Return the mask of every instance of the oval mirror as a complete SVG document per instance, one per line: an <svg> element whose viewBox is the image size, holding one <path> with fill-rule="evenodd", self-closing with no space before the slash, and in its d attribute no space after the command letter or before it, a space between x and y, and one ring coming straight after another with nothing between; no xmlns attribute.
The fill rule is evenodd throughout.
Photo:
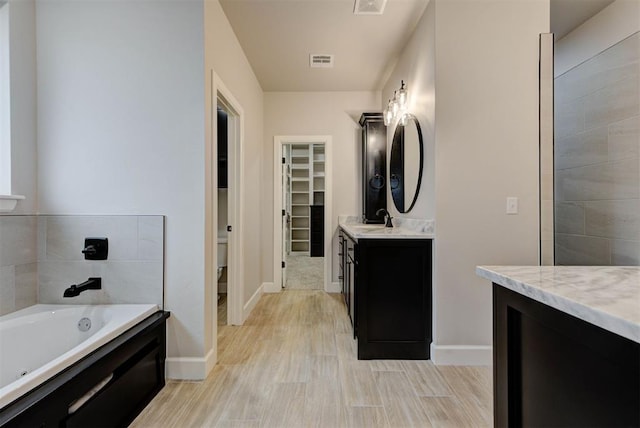
<svg viewBox="0 0 640 428"><path fill-rule="evenodd" d="M407 213L413 208L417 200L421 184L423 169L423 140L420 126L415 116L408 114L403 126L400 121L395 130L392 143L390 162L390 178L389 182L395 207L401 213Z"/></svg>

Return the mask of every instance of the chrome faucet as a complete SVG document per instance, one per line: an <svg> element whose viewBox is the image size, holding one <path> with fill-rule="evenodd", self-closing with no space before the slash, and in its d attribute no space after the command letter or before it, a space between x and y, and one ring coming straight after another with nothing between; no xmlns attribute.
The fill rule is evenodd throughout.
<svg viewBox="0 0 640 428"><path fill-rule="evenodd" d="M77 296L84 291L89 290L96 290L101 289L101 277L90 277L88 280L80 284L72 285L64 291L63 297L73 297Z"/></svg>
<svg viewBox="0 0 640 428"><path fill-rule="evenodd" d="M386 222L385 227L389 227L389 228L393 227L392 220L393 216L392 218L389 213L385 208L380 208L382 209L377 210L376 215L377 216L379 217L381 214L382 213L386 219Z"/></svg>

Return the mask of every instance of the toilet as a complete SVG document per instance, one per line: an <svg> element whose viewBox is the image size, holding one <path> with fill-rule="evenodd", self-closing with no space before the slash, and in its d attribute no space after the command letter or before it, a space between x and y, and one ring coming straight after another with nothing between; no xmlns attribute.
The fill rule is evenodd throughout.
<svg viewBox="0 0 640 428"><path fill-rule="evenodd" d="M227 244L228 242L226 237L219 237L217 247L218 254L217 255L217 276L218 282L223 274L223 270L227 267ZM222 292L226 292L226 281L224 284L224 291L221 288L221 284L218 285L218 292Z"/></svg>

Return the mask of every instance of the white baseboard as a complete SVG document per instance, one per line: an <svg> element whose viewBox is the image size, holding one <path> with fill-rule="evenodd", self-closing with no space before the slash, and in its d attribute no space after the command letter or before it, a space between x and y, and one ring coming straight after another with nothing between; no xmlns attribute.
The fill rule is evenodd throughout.
<svg viewBox="0 0 640 428"><path fill-rule="evenodd" d="M248 318L252 311L255 307L260 299L263 293L265 283L264 283L258 287L258 288L251 297L248 302L244 305L243 310L243 323Z"/></svg>
<svg viewBox="0 0 640 428"><path fill-rule="evenodd" d="M183 357L170 357L165 360L166 368L166 376L168 379L183 380L205 380L207 373L207 358Z"/></svg>
<svg viewBox="0 0 640 428"><path fill-rule="evenodd" d="M214 347L210 349L205 358L205 369L206 373L205 377L208 375L216 364L217 363L216 354L214 351Z"/></svg>
<svg viewBox="0 0 640 428"><path fill-rule="evenodd" d="M492 350L492 346L457 345L438 345L431 343L431 359L435 365L454 365L477 366L489 366L493 364Z"/></svg>
<svg viewBox="0 0 640 428"><path fill-rule="evenodd" d="M331 293L339 293L342 291L339 282L330 282L329 285L328 289L325 289L326 292Z"/></svg>
<svg viewBox="0 0 640 428"><path fill-rule="evenodd" d="M281 292L282 288L283 287L277 286L272 282L266 282L262 284L263 292L266 293L277 293Z"/></svg>

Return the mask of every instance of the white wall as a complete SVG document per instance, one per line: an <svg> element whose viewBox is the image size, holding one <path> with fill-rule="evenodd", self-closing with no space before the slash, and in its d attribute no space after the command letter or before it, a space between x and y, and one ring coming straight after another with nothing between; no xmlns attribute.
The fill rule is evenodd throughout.
<svg viewBox="0 0 640 428"><path fill-rule="evenodd" d="M243 145L243 156L241 161L243 165L243 191L242 202L243 218L240 225L234 225L234 232L242 228L243 236L242 248L243 278L243 297L246 316L250 309L249 302L255 302L265 276L261 269L261 229L264 219L264 209L261 205L261 198L263 166L269 163L263 157L263 92L257 79L220 5L218 0L205 0L205 46L206 90L207 97L206 102L207 157L214 155L217 149L212 145L212 131L214 124L211 120L215 111L212 106L210 73L214 71L240 105L244 114ZM215 297L216 265L211 269L207 266L206 279L205 334L207 352L212 351L215 355L216 327L216 319L214 315ZM209 196L211 192L207 191L207 210L215 215L207 219L207 236L213 239L217 226L217 207ZM215 261L217 248L213 247L214 254L208 255Z"/></svg>
<svg viewBox="0 0 640 428"><path fill-rule="evenodd" d="M640 2L636 0L617 0L562 38L556 41L554 49L554 73L555 77L559 76L574 67L591 58L629 36L640 30Z"/></svg>
<svg viewBox="0 0 640 428"><path fill-rule="evenodd" d="M203 1L115 2L110 0L85 2L70 0L48 1L37 1L38 166L39 211L46 214L166 214L165 307L172 312L168 332L168 356L201 358L205 355L204 320L204 152L205 130L204 112Z"/></svg>
<svg viewBox="0 0 640 428"><path fill-rule="evenodd" d="M325 214L331 216L333 223L330 231L324 231L333 235L332 281L338 281L337 241L336 232L338 215L361 215L361 131L358 121L363 112L372 111L380 111L380 92L266 92L264 100L265 119L264 124L264 147L262 195L262 267L266 281L273 281L273 233L273 193L273 159L274 135L331 135L333 144L332 171L324 172L332 175L333 190L332 213Z"/></svg>
<svg viewBox="0 0 640 428"><path fill-rule="evenodd" d="M11 176L11 194L24 195L26 199L18 202L17 207L11 214L34 214L37 210L37 194L36 180L37 174L36 125L36 55L35 2L31 0L10 0L8 4L9 11L10 89Z"/></svg>
<svg viewBox="0 0 640 428"><path fill-rule="evenodd" d="M474 274L476 265L536 265L538 260L538 33L548 32L550 27L549 0L527 0L509 1L439 0L436 4L436 171L434 302L434 361L439 364L491 364L492 312L491 285ZM506 196L519 197L519 215L505 215Z"/></svg>
<svg viewBox="0 0 640 428"><path fill-rule="evenodd" d="M423 178L418 198L414 207L409 213L403 214L398 213L388 187L388 209L393 216L410 218L433 219L435 214L435 104L436 100L435 87L435 23L436 15L435 0L431 0L428 4L413 34L404 49L393 71L386 82L382 91L382 110L386 107L389 99L393 98L394 91L400 88L401 79L405 81L409 95L407 110L418 118L423 136L424 154ZM391 147L396 124L392 124L387 128L388 144L388 159L390 159Z"/></svg>

